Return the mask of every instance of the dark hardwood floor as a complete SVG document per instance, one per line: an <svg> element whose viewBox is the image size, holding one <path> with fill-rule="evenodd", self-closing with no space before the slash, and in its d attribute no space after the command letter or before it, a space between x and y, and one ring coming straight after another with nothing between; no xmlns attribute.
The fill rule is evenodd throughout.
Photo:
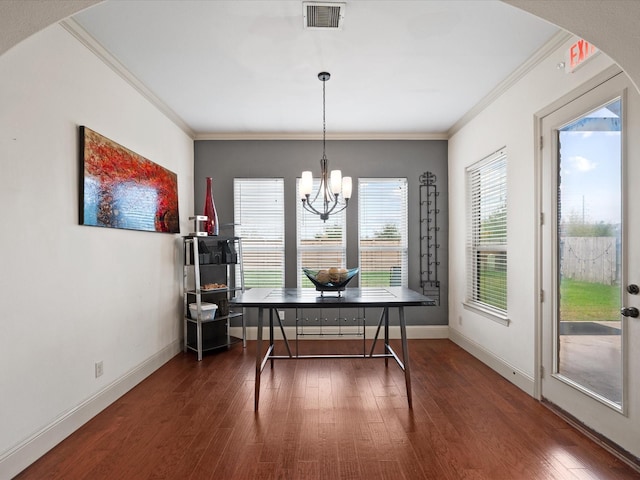
<svg viewBox="0 0 640 480"><path fill-rule="evenodd" d="M129 479L417 479L621 479L640 478L638 473L595 444L540 404L448 340L410 340L409 344L412 372L414 409L407 408L403 374L393 361L385 368L383 359L279 360L272 371L267 364L263 375L260 411L253 412L255 345L252 341L244 351L240 345L197 361L193 353L180 354L15 478L22 480ZM345 352L357 343L340 341L305 341L304 347Z"/></svg>

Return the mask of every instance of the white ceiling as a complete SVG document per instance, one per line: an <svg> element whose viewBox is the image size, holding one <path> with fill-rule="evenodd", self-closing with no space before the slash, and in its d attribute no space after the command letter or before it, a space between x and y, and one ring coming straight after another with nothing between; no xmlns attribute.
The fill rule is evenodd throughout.
<svg viewBox="0 0 640 480"><path fill-rule="evenodd" d="M316 75L323 70L332 73L326 85L327 134L420 136L443 134L559 31L557 27L497 0L413 0L347 0L343 29L335 31L304 30L302 0L107 1L74 15L73 19L132 75L183 121L197 138L212 136L290 135L317 134L322 130L322 84Z"/></svg>

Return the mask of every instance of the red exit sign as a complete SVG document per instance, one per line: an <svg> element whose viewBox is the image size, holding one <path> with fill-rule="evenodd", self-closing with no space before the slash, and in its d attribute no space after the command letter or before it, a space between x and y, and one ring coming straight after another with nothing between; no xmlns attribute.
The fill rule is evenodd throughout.
<svg viewBox="0 0 640 480"><path fill-rule="evenodd" d="M599 50L593 45L584 39L580 39L570 46L566 53L565 72L573 72L580 66L599 52Z"/></svg>

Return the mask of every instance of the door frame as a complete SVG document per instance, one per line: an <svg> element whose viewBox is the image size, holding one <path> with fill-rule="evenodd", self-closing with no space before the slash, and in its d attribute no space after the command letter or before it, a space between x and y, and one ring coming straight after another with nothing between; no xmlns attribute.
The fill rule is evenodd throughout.
<svg viewBox="0 0 640 480"><path fill-rule="evenodd" d="M534 187L536 195L534 218L536 223L535 228L535 292L532 293L538 298L534 303L535 307L534 316L535 320L534 371L534 396L538 401L542 400L542 370L543 360L542 356L543 342L543 311L542 306L543 296L543 280L542 223L553 220L549 218L542 218L542 204L543 200L542 187L543 150L542 139L542 122L544 118L624 71L614 64L591 79L534 114L534 154L535 164ZM550 292L544 292L547 296L553 294Z"/></svg>

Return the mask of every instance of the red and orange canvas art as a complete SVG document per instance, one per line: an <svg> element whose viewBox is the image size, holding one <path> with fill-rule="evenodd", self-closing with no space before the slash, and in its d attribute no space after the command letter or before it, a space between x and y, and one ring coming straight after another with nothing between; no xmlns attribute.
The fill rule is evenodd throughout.
<svg viewBox="0 0 640 480"><path fill-rule="evenodd" d="M80 224L87 225L136 230L179 233L178 196L176 174L112 141L87 127L80 126L80 149L83 175L81 181Z"/></svg>

